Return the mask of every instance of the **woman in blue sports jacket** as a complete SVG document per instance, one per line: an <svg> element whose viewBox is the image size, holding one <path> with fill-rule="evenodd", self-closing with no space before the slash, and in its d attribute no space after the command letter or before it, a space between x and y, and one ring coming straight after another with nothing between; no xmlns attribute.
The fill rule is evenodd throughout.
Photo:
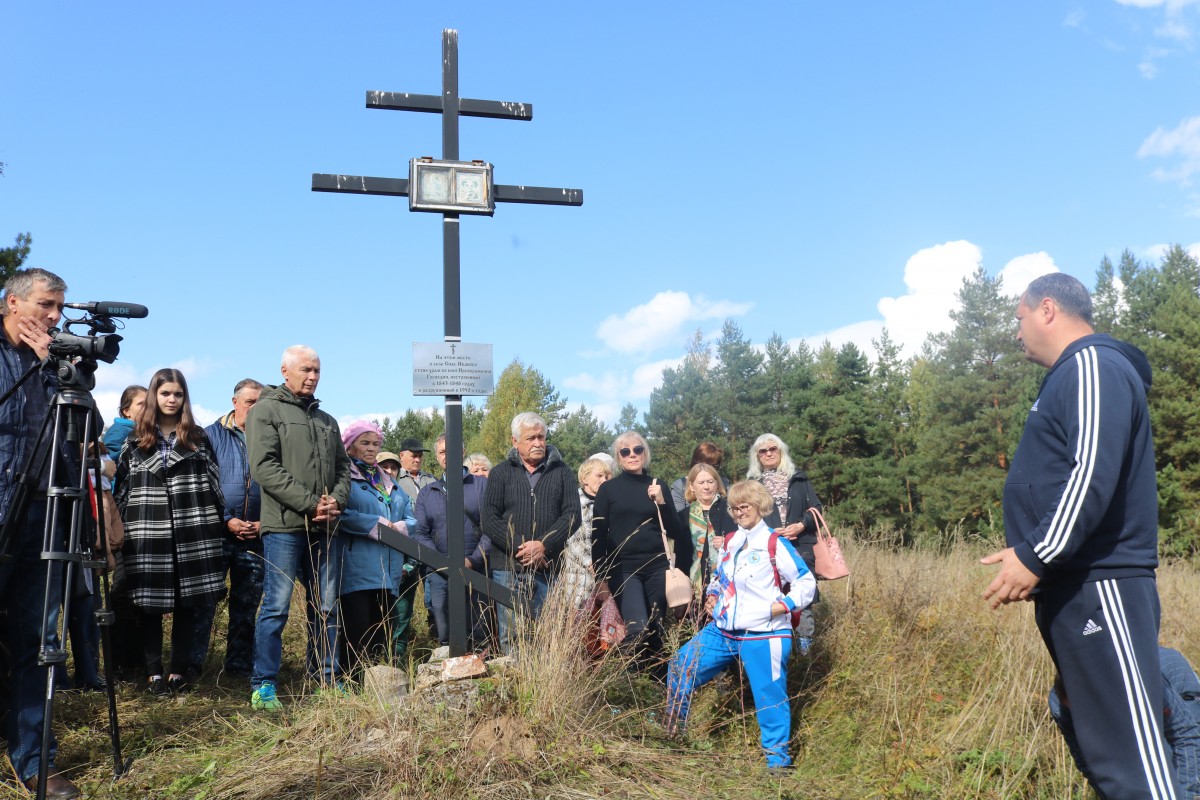
<svg viewBox="0 0 1200 800"><path fill-rule="evenodd" d="M768 769L787 769L792 765L788 750L791 717L786 678L788 660L792 644L791 613L806 607L814 599L816 580L790 542L772 531L762 519L774 506L774 500L764 486L755 480L733 484L728 493L728 509L739 528L725 539L713 578L707 588L705 606L713 620L677 652L670 665L668 684L668 726L673 732L684 725L693 692L725 669L734 659L741 660L750 683Z"/></svg>
<svg viewBox="0 0 1200 800"><path fill-rule="evenodd" d="M346 427L341 438L351 462L351 488L346 508L339 518L337 533L331 547L331 565L338 584L339 613L350 675L357 675L363 662L380 658L389 652L387 624L390 610L397 600L406 564L404 556L379 541L379 527L385 525L406 534L415 529L416 523L410 498L375 461L382 444L382 432L373 422L356 421Z"/></svg>

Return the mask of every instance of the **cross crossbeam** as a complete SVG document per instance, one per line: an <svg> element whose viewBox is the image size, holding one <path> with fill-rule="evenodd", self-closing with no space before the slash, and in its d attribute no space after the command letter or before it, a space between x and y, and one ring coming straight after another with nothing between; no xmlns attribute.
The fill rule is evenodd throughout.
<svg viewBox="0 0 1200 800"><path fill-rule="evenodd" d="M366 95L366 107L388 110L400 110L433 113L442 113L444 109L443 98L439 95L412 94L396 92L368 91ZM532 104L516 102L495 101L460 98L458 102L458 114L463 116L531 121L533 117Z"/></svg>
<svg viewBox="0 0 1200 800"><path fill-rule="evenodd" d="M409 196L409 179L315 173L312 177L312 191L385 196ZM521 186L497 184L493 188L495 200L499 202L572 206L580 206L583 202L583 190L562 188Z"/></svg>
<svg viewBox="0 0 1200 800"><path fill-rule="evenodd" d="M446 574L450 649L452 656L466 653L468 620L466 591L468 586L513 609L519 608L512 590L465 566L463 477L456 455L463 451L461 395L447 395L445 404L447 468L445 479L447 494L447 556L385 527L380 528L381 542ZM366 107L442 114L442 160L457 161L459 157L458 118L463 116L532 121L532 104L459 98L458 89L458 33L452 29L443 30L442 95L433 95L372 91L366 93ZM443 213L443 261L445 342L461 342L461 298L459 248L459 213ZM392 196L409 196L409 179L313 173L311 191ZM492 194L496 202L573 206L583 205L583 190L519 185L494 185Z"/></svg>

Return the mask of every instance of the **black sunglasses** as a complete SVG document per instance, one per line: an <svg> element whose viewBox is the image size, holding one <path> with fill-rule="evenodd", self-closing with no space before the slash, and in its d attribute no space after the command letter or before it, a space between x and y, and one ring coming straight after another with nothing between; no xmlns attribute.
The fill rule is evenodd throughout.
<svg viewBox="0 0 1200 800"><path fill-rule="evenodd" d="M632 448L625 447L618 450L619 455L623 458L628 458L631 454L642 455L645 451L645 447L641 445L637 445Z"/></svg>

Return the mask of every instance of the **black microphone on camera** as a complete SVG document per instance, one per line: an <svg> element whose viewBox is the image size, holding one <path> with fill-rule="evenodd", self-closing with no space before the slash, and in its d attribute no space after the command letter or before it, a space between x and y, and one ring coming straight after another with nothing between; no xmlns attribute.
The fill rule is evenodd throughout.
<svg viewBox="0 0 1200 800"><path fill-rule="evenodd" d="M148 308L143 305L114 301L97 301L86 303L64 303L65 308L82 310L97 316L131 318L144 318L148 316Z"/></svg>

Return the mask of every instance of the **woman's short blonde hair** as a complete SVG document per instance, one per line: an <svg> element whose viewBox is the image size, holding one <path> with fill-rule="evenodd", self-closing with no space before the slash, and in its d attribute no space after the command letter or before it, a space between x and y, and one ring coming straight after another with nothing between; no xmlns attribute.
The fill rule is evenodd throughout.
<svg viewBox="0 0 1200 800"><path fill-rule="evenodd" d="M624 432L617 436L613 443L612 454L620 470L620 464L619 451L622 446L629 446L642 445L644 450L643 472L649 467L651 460L651 454L649 445L645 438L637 431L632 430Z"/></svg>
<svg viewBox="0 0 1200 800"><path fill-rule="evenodd" d="M694 465L689 472L686 478L685 489L685 501L689 504L697 499L692 489L692 484L701 473L708 473L716 480L716 491L718 495L725 495L725 484L715 467L707 463L700 462Z"/></svg>
<svg viewBox="0 0 1200 800"><path fill-rule="evenodd" d="M588 477L598 472L606 475L610 480L613 476L613 471L609 464L604 459L598 458L593 456L584 461L579 468L577 475L579 484L582 486Z"/></svg>
<svg viewBox="0 0 1200 800"><path fill-rule="evenodd" d="M775 501L762 483L754 480L744 480L734 484L729 488L728 497L728 503L731 509L739 505L748 504L756 507L760 515L765 517L772 511L775 505Z"/></svg>

